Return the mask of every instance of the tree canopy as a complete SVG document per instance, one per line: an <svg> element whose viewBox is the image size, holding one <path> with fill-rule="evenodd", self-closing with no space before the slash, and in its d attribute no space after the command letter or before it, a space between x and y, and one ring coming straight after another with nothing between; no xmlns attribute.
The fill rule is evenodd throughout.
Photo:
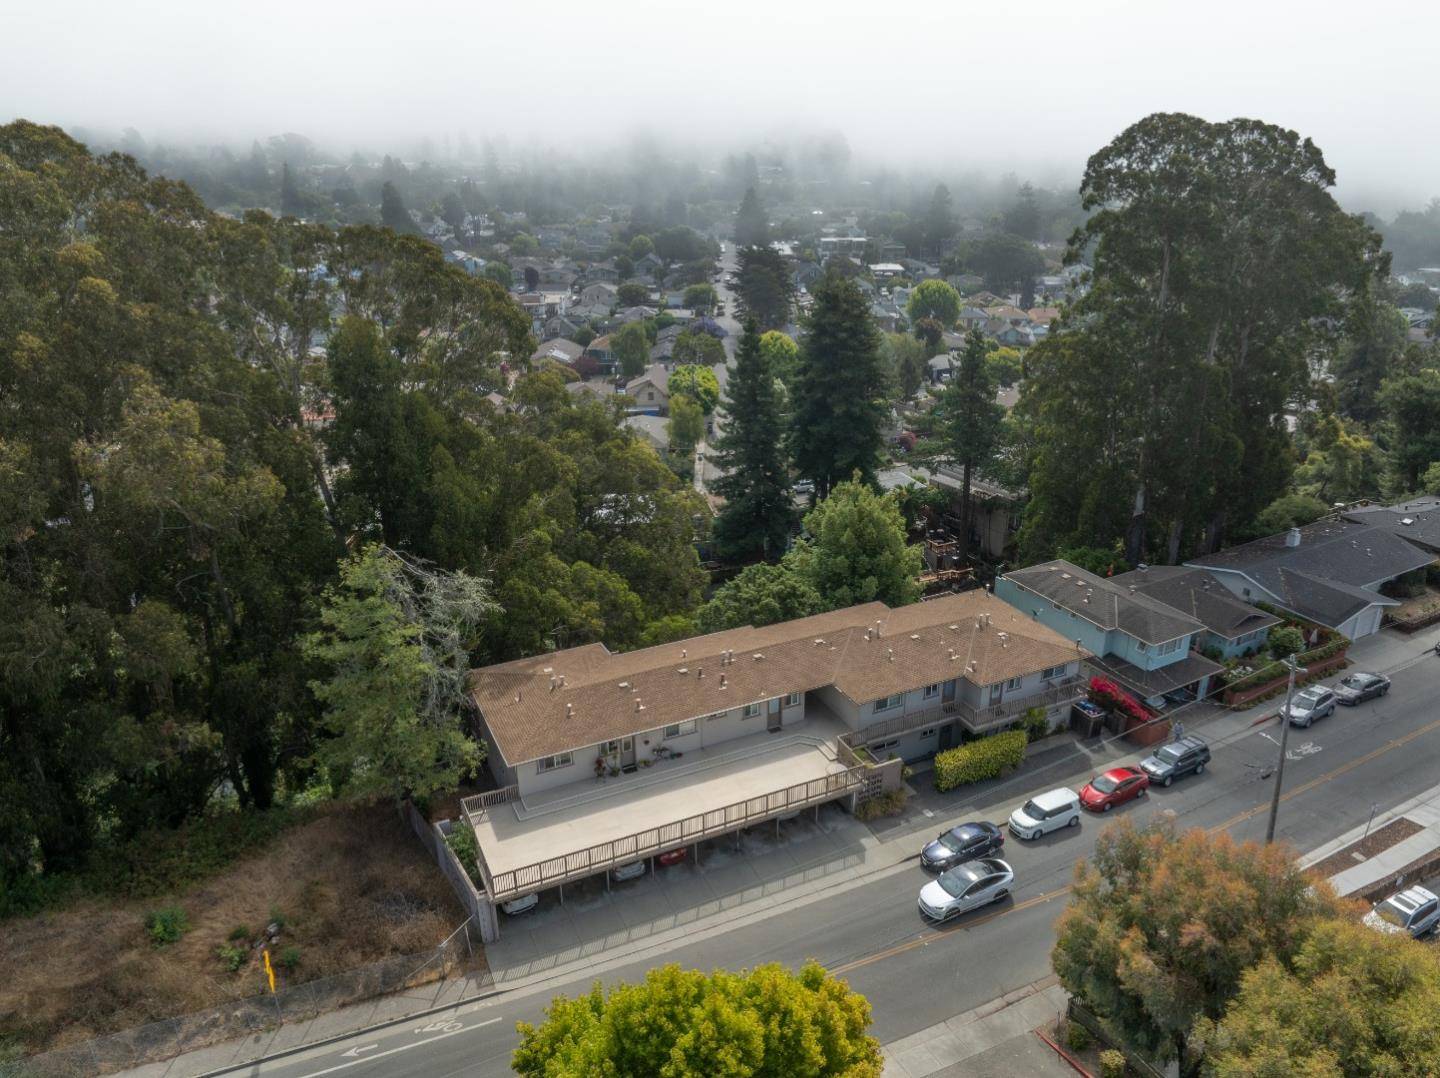
<svg viewBox="0 0 1440 1078"><path fill-rule="evenodd" d="M710 600L700 608L696 616L695 627L702 634L751 625L758 627L812 615L826 609L819 595L806 579L788 567L776 564L761 563L748 566L716 590Z"/></svg>
<svg viewBox="0 0 1440 1078"><path fill-rule="evenodd" d="M720 393L717 376L711 367L690 364L677 366L669 376L669 391L673 394L681 394L687 396L699 405L705 415L709 415L714 409L719 401Z"/></svg>
<svg viewBox="0 0 1440 1078"><path fill-rule="evenodd" d="M857 476L840 484L803 519L805 537L797 541L784 563L817 592L826 610L877 600L892 606L905 605L919 598L918 578L922 564L921 548L907 544L903 516L894 496L879 494Z"/></svg>
<svg viewBox="0 0 1440 1078"><path fill-rule="evenodd" d="M511 1064L522 1078L587 1078L599 1074L663 1076L667 1078L697 1078L714 1075L745 1075L751 1078L879 1078L883 1065L878 1042L865 1032L870 1022L869 1002L811 962L795 974L775 963L740 973L686 971L675 965L650 970L641 984L619 984L606 993L598 983L584 997L555 997L541 1026L519 1023L521 1040Z"/></svg>
<svg viewBox="0 0 1440 1078"><path fill-rule="evenodd" d="M794 294L794 286L790 269L777 251L767 246L752 246L742 248L739 253L737 293L740 305L747 318L753 318L762 330L779 329L789 321Z"/></svg>
<svg viewBox="0 0 1440 1078"><path fill-rule="evenodd" d="M921 282L912 290L906 306L906 312L912 323L928 318L936 320L947 330L954 327L961 311L961 300L955 289L945 281L937 279L928 279Z"/></svg>
<svg viewBox="0 0 1440 1078"><path fill-rule="evenodd" d="M734 225L734 238L737 247L766 247L769 242L769 226L766 211L754 187L746 188L744 196L737 210Z"/></svg>

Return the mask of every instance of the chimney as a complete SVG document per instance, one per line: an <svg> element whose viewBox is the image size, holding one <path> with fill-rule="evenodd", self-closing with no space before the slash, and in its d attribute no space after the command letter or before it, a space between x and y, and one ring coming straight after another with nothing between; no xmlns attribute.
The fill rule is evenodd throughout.
<svg viewBox="0 0 1440 1078"><path fill-rule="evenodd" d="M703 679L704 675L703 670L703 666L701 667L697 667L697 677Z"/></svg>
<svg viewBox="0 0 1440 1078"><path fill-rule="evenodd" d="M565 687L565 675L561 674L562 675L558 675L558 683L559 687Z"/></svg>
<svg viewBox="0 0 1440 1078"><path fill-rule="evenodd" d="M720 675L719 686L722 689L727 687L727 675L723 673Z"/></svg>
<svg viewBox="0 0 1440 1078"><path fill-rule="evenodd" d="M637 713L642 711L646 708L638 697L635 702L635 710Z"/></svg>
<svg viewBox="0 0 1440 1078"><path fill-rule="evenodd" d="M893 649L887 647L886 650L887 659L892 662L894 661Z"/></svg>
<svg viewBox="0 0 1440 1078"><path fill-rule="evenodd" d="M1294 548L1301 545L1301 533L1299 527L1293 527L1288 530L1285 542L1287 547Z"/></svg>
<svg viewBox="0 0 1440 1078"><path fill-rule="evenodd" d="M557 684L557 679L553 674L549 680L549 688L551 692L555 691Z"/></svg>
<svg viewBox="0 0 1440 1078"><path fill-rule="evenodd" d="M567 719L569 718L573 718L573 705L567 702L566 706L566 710L565 714Z"/></svg>
<svg viewBox="0 0 1440 1078"><path fill-rule="evenodd" d="M688 649L682 648L681 656L682 660L686 658L688 653Z"/></svg>

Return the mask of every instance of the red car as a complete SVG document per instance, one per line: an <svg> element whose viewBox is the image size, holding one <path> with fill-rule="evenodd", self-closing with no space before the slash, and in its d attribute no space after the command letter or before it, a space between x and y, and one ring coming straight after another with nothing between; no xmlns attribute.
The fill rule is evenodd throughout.
<svg viewBox="0 0 1440 1078"><path fill-rule="evenodd" d="M1129 767L1116 767L1091 780L1080 792L1080 803L1087 809L1098 812L1108 811L1116 805L1145 795L1149 785L1149 777L1137 768Z"/></svg>
<svg viewBox="0 0 1440 1078"><path fill-rule="evenodd" d="M687 855L687 848L682 847L658 854L656 859L659 864L663 866L667 866L679 863L685 860Z"/></svg>

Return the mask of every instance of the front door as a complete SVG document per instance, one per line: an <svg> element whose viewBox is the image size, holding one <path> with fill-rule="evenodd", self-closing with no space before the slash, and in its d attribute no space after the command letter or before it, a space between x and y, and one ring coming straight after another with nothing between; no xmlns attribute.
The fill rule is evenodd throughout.
<svg viewBox="0 0 1440 1078"><path fill-rule="evenodd" d="M955 723L950 722L943 725L940 729L938 743L938 751L943 751L954 746L955 732Z"/></svg>
<svg viewBox="0 0 1440 1078"><path fill-rule="evenodd" d="M782 702L781 697L769 699L767 717L767 731L772 732L780 731L782 724L781 708Z"/></svg>
<svg viewBox="0 0 1440 1078"><path fill-rule="evenodd" d="M636 764L635 742L633 737L626 737L621 741L620 756L622 770L632 770Z"/></svg>
<svg viewBox="0 0 1440 1078"><path fill-rule="evenodd" d="M942 692L942 703L947 704L954 701L956 693L956 679L951 679L943 683Z"/></svg>

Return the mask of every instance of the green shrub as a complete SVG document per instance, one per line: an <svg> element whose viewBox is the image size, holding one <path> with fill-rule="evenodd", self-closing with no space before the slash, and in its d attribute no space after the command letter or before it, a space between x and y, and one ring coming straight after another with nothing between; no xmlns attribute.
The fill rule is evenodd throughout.
<svg viewBox="0 0 1440 1078"><path fill-rule="evenodd" d="M960 785L977 782L996 777L1016 767L1023 761L1028 740L1025 730L1017 730L993 735L937 754L934 761L935 789L942 792Z"/></svg>
<svg viewBox="0 0 1440 1078"><path fill-rule="evenodd" d="M247 926L243 925L239 925L232 929L227 938L231 943L249 939L251 934Z"/></svg>
<svg viewBox="0 0 1440 1078"><path fill-rule="evenodd" d="M1102 1078L1123 1078L1126 1073L1126 1060L1124 1054L1116 1049L1108 1048L1099 1053Z"/></svg>
<svg viewBox="0 0 1440 1078"><path fill-rule="evenodd" d="M1094 1042L1094 1037L1088 1028L1078 1022L1072 1020L1067 1023L1065 1038L1067 1047L1073 1052L1083 1052L1092 1046Z"/></svg>
<svg viewBox="0 0 1440 1078"><path fill-rule="evenodd" d="M188 928L188 919L183 909L176 907L165 907L148 913L145 919L145 928L153 944L158 947L177 942Z"/></svg>
<svg viewBox="0 0 1440 1078"><path fill-rule="evenodd" d="M1302 650L1305 642L1303 635L1299 629L1289 624L1271 629L1268 639L1270 652L1275 659L1281 660Z"/></svg>
<svg viewBox="0 0 1440 1078"><path fill-rule="evenodd" d="M452 822L451 828L446 838L447 844L457 858L471 880L478 887L483 887L478 864L478 848L473 828L462 819Z"/></svg>
<svg viewBox="0 0 1440 1078"><path fill-rule="evenodd" d="M862 821L897 815L903 811L908 792L903 788L896 788L860 803L855 812L856 818Z"/></svg>
<svg viewBox="0 0 1440 1078"><path fill-rule="evenodd" d="M276 960L276 964L288 971L292 971L300 964L301 958L300 947L293 945L283 948Z"/></svg>
<svg viewBox="0 0 1440 1078"><path fill-rule="evenodd" d="M1045 708L1037 706L1029 709L1025 712L1021 722L1021 728L1026 734L1028 743L1032 743L1046 737L1052 732L1047 712Z"/></svg>
<svg viewBox="0 0 1440 1078"><path fill-rule="evenodd" d="M229 972L237 972L246 962L250 953L247 948L230 945L221 945L217 950L217 954L220 960Z"/></svg>

